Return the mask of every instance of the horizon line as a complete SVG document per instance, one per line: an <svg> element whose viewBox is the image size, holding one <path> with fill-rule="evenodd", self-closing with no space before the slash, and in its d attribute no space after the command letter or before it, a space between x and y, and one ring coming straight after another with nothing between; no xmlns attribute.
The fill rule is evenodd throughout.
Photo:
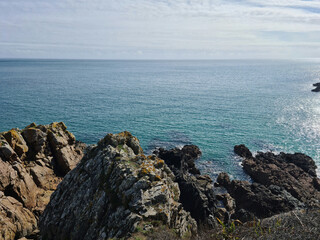
<svg viewBox="0 0 320 240"><path fill-rule="evenodd" d="M169 59L163 58L145 58L147 59L135 58L137 59L131 58L126 59L124 58L113 58L115 59L107 58L55 58L20 58L4 57L0 57L0 61L3 60L81 60L85 60L106 61L218 61L239 60L279 60L277 61L286 60L320 60L320 58L188 58L184 59L180 58L167 58Z"/></svg>

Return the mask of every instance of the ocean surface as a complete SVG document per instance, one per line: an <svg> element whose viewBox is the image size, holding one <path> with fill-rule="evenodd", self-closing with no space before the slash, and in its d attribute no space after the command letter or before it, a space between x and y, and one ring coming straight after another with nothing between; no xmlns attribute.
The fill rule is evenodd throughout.
<svg viewBox="0 0 320 240"><path fill-rule="evenodd" d="M138 137L145 152L149 153L156 147L172 147L187 144L195 144L199 146L203 154L198 164L202 172L214 176L221 171L229 172L234 178L247 179L240 165L240 159L233 154L234 145L243 143L253 151L295 152L299 151L310 155L320 167L320 93L311 92L312 83L320 81L320 61L300 60L284 61L238 60L190 61L110 61L88 60L11 60L1 59L0 64L0 131L6 131L12 128L23 128L32 122L39 124L48 124L54 121L63 121L78 140L91 144L95 143L107 133L116 133L126 130Z"/></svg>

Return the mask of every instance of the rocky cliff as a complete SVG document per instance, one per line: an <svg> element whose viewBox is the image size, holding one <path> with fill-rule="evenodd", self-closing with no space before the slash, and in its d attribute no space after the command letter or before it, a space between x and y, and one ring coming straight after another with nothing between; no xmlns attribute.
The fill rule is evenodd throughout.
<svg viewBox="0 0 320 240"><path fill-rule="evenodd" d="M87 147L76 140L63 123L53 123L49 125L29 125L24 130L14 129L0 134L0 239L17 239L25 236L32 239L84 239L135 238L168 239L195 236L202 228L213 229L214 233L219 233L217 218L230 227L238 218L242 222L266 218L291 211L295 217L300 209L320 209L320 180L316 175L316 165L311 158L301 153L289 154L258 153L255 157L245 145L235 146L234 152L243 158L243 167L246 173L252 177L252 182L231 180L227 173L221 173L214 184L209 176L201 175L194 162L202 155L200 149L193 145L187 145L180 149L158 149L150 156L145 156L137 138L127 132L107 135L94 146ZM224 231L230 228L224 227L221 236L227 237ZM169 235L161 236L161 231Z"/></svg>
<svg viewBox="0 0 320 240"><path fill-rule="evenodd" d="M7 132L0 133L0 239L8 240L33 235L37 233L37 222L40 215L49 201L51 195L66 173L75 167L78 162L82 158L85 145L76 141L74 136L68 131L63 123L53 123L49 125L40 125L32 124L21 130L17 129L13 129Z"/></svg>
<svg viewBox="0 0 320 240"><path fill-rule="evenodd" d="M40 220L40 228L43 239L103 239L129 237L133 233L139 231L139 228L151 231L160 226L166 226L174 231L181 237L190 235L196 232L197 228L196 222L178 201L180 197L179 185L175 181L175 176L162 159L152 156L145 156L140 146L139 141L128 132L114 134L109 134L87 153L77 167L65 177L54 193Z"/></svg>

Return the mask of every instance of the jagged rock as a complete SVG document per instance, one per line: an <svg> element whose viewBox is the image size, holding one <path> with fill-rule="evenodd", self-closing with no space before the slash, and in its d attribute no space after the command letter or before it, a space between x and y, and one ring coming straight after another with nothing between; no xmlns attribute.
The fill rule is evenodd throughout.
<svg viewBox="0 0 320 240"><path fill-rule="evenodd" d="M40 125L32 124L28 126L23 130L15 129L0 134L0 190L2 194L0 212L0 239L15 239L29 235L34 231L37 225L36 219L41 214L48 203L51 195L61 181L64 174L72 168L81 159L85 145L75 141L74 136L67 131L64 123L53 123L49 125ZM59 160L62 158L67 159L69 164L67 168L63 168L63 164ZM7 231L2 231L1 226L4 220ZM12 208L16 208L16 212L13 212ZM29 226L26 222L29 221Z"/></svg>
<svg viewBox="0 0 320 240"><path fill-rule="evenodd" d="M21 163L16 162L12 166L12 168L16 171L17 175L16 174L17 178L13 179L13 184L8 186L5 190L5 194L14 197L19 201L22 202L25 207L31 210L36 206L37 187L33 180L31 176L24 167Z"/></svg>
<svg viewBox="0 0 320 240"><path fill-rule="evenodd" d="M200 172L196 167L194 161L200 157L202 153L198 147L194 145L185 145L182 149L176 148L168 150L162 149L164 148L160 148L157 150L153 152L162 159L164 159L166 163L172 170L174 167L176 172L180 171L186 173L184 172L188 172L192 174L200 174Z"/></svg>
<svg viewBox="0 0 320 240"><path fill-rule="evenodd" d="M191 216L196 219L198 223L212 226L216 224L212 220L214 215L216 199L213 190L212 180L209 176L201 175L199 170L195 167L194 161L201 156L201 151L196 145L185 145L182 149L176 148L170 150L166 150L162 148L159 149L154 152L159 158L163 159L173 172L176 178L175 182L178 182L181 193L179 201L181 202L185 210L191 213Z"/></svg>
<svg viewBox="0 0 320 240"><path fill-rule="evenodd" d="M75 167L82 157L82 151L77 151L76 149L77 147L74 135L68 131L66 131L66 127L64 123L55 123L51 124L51 128L48 131L48 138L51 149L57 160L59 166L64 175Z"/></svg>
<svg viewBox="0 0 320 240"><path fill-rule="evenodd" d="M18 155L16 153L12 148L10 145L3 136L3 135L0 134L0 157L1 157L5 160L12 162L17 161L19 161Z"/></svg>
<svg viewBox="0 0 320 240"><path fill-rule="evenodd" d="M316 176L316 166L312 158L300 153L290 154L281 153L277 155L270 152L264 153L259 152L256 156L252 155L248 148L243 145L239 145L234 148L236 154L244 158L243 162L243 168L255 182L252 184L246 181L230 180L229 176L225 173L220 173L217 179L218 185L225 187L230 194L235 199L236 207L234 217L246 221L256 217L261 218L269 217L279 213L286 212L296 209L310 207L320 207L320 181Z"/></svg>
<svg viewBox="0 0 320 240"><path fill-rule="evenodd" d="M284 189L274 185L270 185L267 187L261 184L257 183L252 184L246 181L233 180L228 182L220 179L227 179L220 177L219 180L220 180L219 184L227 189L229 193L235 201L235 214L234 218L241 219L239 220L244 221L253 220L254 217L260 218L264 218L272 216L279 213L290 211L296 209L303 208L305 205L295 198L289 193ZM234 209L234 205L233 207L229 211ZM226 207L228 204L225 203Z"/></svg>
<svg viewBox="0 0 320 240"><path fill-rule="evenodd" d="M8 185L13 184L13 180L17 178L17 174L14 170L10 164L11 163L5 162L0 158L0 191L4 191Z"/></svg>
<svg viewBox="0 0 320 240"><path fill-rule="evenodd" d="M231 181L229 175L227 173L223 172L219 174L216 181L217 181L218 184L222 186L226 186L225 187L230 185Z"/></svg>
<svg viewBox="0 0 320 240"><path fill-rule="evenodd" d="M18 201L14 198L9 196L5 196L3 192L0 191L0 239L3 240L15 239L31 234L37 227L37 221L33 213L27 209Z"/></svg>
<svg viewBox="0 0 320 240"><path fill-rule="evenodd" d="M43 239L103 239L127 237L136 230L138 224L145 222L159 221L164 225L174 229L181 236L196 231L196 223L187 212L183 210L182 206L178 201L180 193L178 184L174 182L174 175L162 160L154 156L144 156L138 140L127 132L114 135L109 134L87 153L78 166L66 176L52 195L51 200L40 219L40 228Z"/></svg>
<svg viewBox="0 0 320 240"><path fill-rule="evenodd" d="M27 151L28 153L28 147L24 139L21 135L20 132L14 129L11 130L7 132L3 135L4 137L15 152L22 161L26 156Z"/></svg>
<svg viewBox="0 0 320 240"><path fill-rule="evenodd" d="M252 158L253 155L252 154L248 148L243 144L238 145L234 146L234 152L241 157L246 158Z"/></svg>
<svg viewBox="0 0 320 240"><path fill-rule="evenodd" d="M275 185L283 188L293 196L305 204L310 207L320 207L320 191L315 187L314 178L316 175L316 166L313 160L309 157L301 153L289 154L281 153L277 155L268 152L266 153L258 153L254 158L248 159L247 158L243 160L243 169L249 174L253 180L266 186Z"/></svg>

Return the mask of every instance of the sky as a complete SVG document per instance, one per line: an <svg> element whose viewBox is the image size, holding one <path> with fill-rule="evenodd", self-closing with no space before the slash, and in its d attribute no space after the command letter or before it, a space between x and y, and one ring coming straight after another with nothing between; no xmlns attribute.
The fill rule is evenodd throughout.
<svg viewBox="0 0 320 240"><path fill-rule="evenodd" d="M43 58L76 59L271 59L312 58L320 58L320 0L0 0L0 58Z"/></svg>

